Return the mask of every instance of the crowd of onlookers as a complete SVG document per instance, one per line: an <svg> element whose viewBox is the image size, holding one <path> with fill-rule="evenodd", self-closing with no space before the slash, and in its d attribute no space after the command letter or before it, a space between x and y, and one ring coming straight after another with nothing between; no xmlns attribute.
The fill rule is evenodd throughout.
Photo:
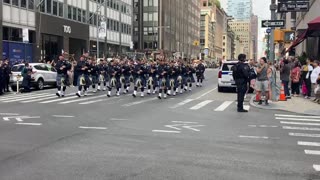
<svg viewBox="0 0 320 180"><path fill-rule="evenodd" d="M7 59L3 59L5 60L0 60L0 95L2 95L7 92L10 92L9 87L10 76L11 72L11 68L9 62L9 60Z"/></svg>

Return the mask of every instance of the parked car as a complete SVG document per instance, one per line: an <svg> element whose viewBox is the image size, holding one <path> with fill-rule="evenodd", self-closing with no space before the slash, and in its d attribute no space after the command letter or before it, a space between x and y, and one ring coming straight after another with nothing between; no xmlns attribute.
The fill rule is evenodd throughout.
<svg viewBox="0 0 320 180"><path fill-rule="evenodd" d="M40 90L44 89L45 86L55 86L56 84L56 80L57 74L56 69L49 64L39 63L29 63L29 64L32 68L33 73L31 76L32 81L31 82L31 86L35 88L36 89ZM21 73L25 66L24 64L16 64L18 65L14 65L11 69L12 74L10 78L10 84L13 91L17 91L17 84L18 76L20 76L19 83L19 87L21 87L22 83L23 77L21 77Z"/></svg>
<svg viewBox="0 0 320 180"><path fill-rule="evenodd" d="M232 67L238 63L238 61L227 61L223 62L220 68L218 75L218 92L222 92L226 89L236 89L236 85L234 80L233 77ZM251 93L254 91L251 87L249 90L249 93ZM247 61L246 63L248 63Z"/></svg>

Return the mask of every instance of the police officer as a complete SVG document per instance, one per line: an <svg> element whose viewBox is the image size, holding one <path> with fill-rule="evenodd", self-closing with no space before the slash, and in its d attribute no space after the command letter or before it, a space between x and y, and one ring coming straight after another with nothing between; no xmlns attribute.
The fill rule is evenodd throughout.
<svg viewBox="0 0 320 180"><path fill-rule="evenodd" d="M245 65L246 55L244 54L240 54L238 57L239 62L232 68L233 73L233 77L235 81L237 88L237 99L238 103L237 108L238 112L248 112L247 110L243 109L243 104L245 95L247 91L247 86L249 79L249 73L250 69L248 65L246 63Z"/></svg>
<svg viewBox="0 0 320 180"><path fill-rule="evenodd" d="M2 61L0 59L0 95L3 95L4 91L3 93L4 86L3 88L4 82L4 70Z"/></svg>
<svg viewBox="0 0 320 180"><path fill-rule="evenodd" d="M9 62L10 61L6 58L4 61L3 67L4 69L4 91L6 92L10 92L9 89L9 85L11 72L11 68Z"/></svg>

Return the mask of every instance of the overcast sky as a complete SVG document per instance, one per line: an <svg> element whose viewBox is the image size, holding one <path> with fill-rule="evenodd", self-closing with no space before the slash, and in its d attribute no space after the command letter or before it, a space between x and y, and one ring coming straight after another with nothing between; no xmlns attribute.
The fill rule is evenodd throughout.
<svg viewBox="0 0 320 180"><path fill-rule="evenodd" d="M259 44L259 48L258 48L260 52L257 54L261 55L262 51L262 41L264 34L265 29L261 29L261 20L266 20L270 19L271 14L269 9L270 3L271 5L271 0L252 0L253 6L253 14L257 15L259 18L259 40L258 38ZM228 0L220 0L221 4L224 9L226 9Z"/></svg>

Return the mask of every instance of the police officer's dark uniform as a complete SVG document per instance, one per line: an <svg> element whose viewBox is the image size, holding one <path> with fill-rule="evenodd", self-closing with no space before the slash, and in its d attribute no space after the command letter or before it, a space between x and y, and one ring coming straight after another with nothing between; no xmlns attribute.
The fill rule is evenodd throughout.
<svg viewBox="0 0 320 180"><path fill-rule="evenodd" d="M248 65L244 63L246 58L246 55L244 54L240 54L238 57L239 62L232 68L233 72L233 76L237 87L237 99L238 103L237 108L238 112L248 112L248 111L243 109L243 104L245 95L247 91L247 86L249 79L249 73L250 69Z"/></svg>
<svg viewBox="0 0 320 180"><path fill-rule="evenodd" d="M0 61L0 94L1 96L4 92L3 93L4 86L3 88L4 82L4 69Z"/></svg>

